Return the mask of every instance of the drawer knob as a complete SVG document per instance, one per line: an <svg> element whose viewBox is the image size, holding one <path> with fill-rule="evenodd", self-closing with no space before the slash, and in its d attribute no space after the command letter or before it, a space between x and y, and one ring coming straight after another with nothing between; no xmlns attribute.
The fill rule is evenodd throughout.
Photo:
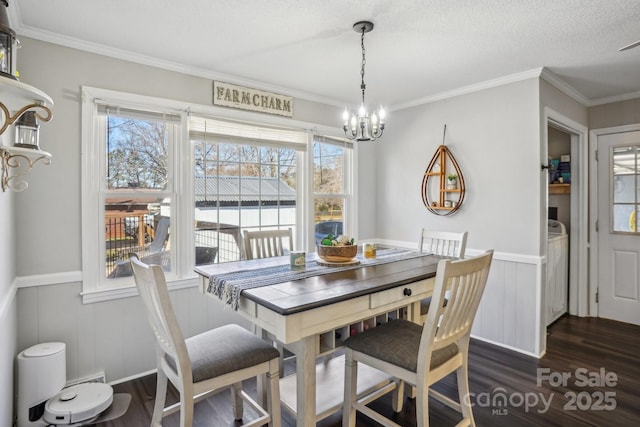
<svg viewBox="0 0 640 427"><path fill-rule="evenodd" d="M407 296L411 296L412 292L413 291L409 288L404 288L403 293L403 295Z"/></svg>

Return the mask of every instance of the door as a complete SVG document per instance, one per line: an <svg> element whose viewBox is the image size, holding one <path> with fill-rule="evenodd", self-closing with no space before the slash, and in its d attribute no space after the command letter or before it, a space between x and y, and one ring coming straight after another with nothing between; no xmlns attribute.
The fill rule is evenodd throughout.
<svg viewBox="0 0 640 427"><path fill-rule="evenodd" d="M640 131L600 135L597 140L598 156L598 268L599 316L634 324L640 325L640 230L637 223L640 204Z"/></svg>

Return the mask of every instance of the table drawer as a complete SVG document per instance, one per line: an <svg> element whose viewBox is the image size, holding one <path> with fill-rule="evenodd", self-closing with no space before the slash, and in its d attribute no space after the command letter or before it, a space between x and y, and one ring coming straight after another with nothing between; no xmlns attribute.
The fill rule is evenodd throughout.
<svg viewBox="0 0 640 427"><path fill-rule="evenodd" d="M424 293L426 298L426 286L424 282L416 282L379 292L370 295L370 308L375 308L392 303L397 303L401 304L410 302L416 300L416 296ZM408 300L405 302L402 300Z"/></svg>

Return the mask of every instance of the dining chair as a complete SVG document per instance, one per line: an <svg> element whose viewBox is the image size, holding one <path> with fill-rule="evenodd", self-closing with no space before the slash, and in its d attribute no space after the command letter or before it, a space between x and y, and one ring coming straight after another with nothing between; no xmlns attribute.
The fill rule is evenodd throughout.
<svg viewBox="0 0 640 427"><path fill-rule="evenodd" d="M228 324L185 339L180 328L171 303L163 270L159 265L148 265L140 261L135 254L130 254L130 260L137 288L146 309L148 320L155 336L157 368L157 381L155 402L151 426L159 427L164 416L180 410L180 427L192 427L194 404L225 388L230 388L232 396L232 410L236 421L243 418L243 401L252 407L259 417L243 425L244 427L266 425L277 427L281 425L278 351L269 343L235 324ZM247 394L242 387L242 380L258 378L258 399L262 404L266 399L266 409ZM168 380L172 383L180 394L180 401L165 408ZM266 378L266 391L261 386Z"/></svg>
<svg viewBox="0 0 640 427"><path fill-rule="evenodd" d="M419 252L431 253L435 255L457 258L463 258L466 248L467 232L456 232L429 230L422 228L420 233L418 247ZM414 320L424 324L431 302L431 298L426 298L420 301L419 317ZM445 296L444 305L448 301Z"/></svg>
<svg viewBox="0 0 640 427"><path fill-rule="evenodd" d="M281 256L293 250L293 245L292 228L286 229L250 231L243 230L243 242L246 260L272 257L277 256Z"/></svg>
<svg viewBox="0 0 640 427"><path fill-rule="evenodd" d="M429 427L429 395L462 413L463 420L457 426L475 426L471 405L468 381L468 352L472 324L486 284L493 253L492 249L479 256L460 260L443 259L438 264L433 293L434 309L430 310L424 326L402 319L393 320L350 337L345 342L345 381L343 415L343 427L355 427L356 410L385 426L400 426L366 405L406 382L416 388L416 426ZM356 387L359 362L392 375L396 380L364 397L356 398ZM453 372L457 374L458 402L431 389L431 385ZM445 306L442 302L449 288L449 303Z"/></svg>
<svg viewBox="0 0 640 427"><path fill-rule="evenodd" d="M246 260L265 258L284 255L293 250L293 245L292 228L287 229L267 230L253 231L243 230L243 243L245 251L245 256ZM280 374L284 375L284 361L291 360L295 357L290 351L285 349L284 345L276 341L274 341L277 348L280 354Z"/></svg>

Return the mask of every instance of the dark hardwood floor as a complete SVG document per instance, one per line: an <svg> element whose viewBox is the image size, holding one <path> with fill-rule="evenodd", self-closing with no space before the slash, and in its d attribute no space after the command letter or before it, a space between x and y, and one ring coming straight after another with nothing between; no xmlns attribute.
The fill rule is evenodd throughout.
<svg viewBox="0 0 640 427"><path fill-rule="evenodd" d="M482 426L536 427L541 426L610 426L627 427L640 426L640 327L603 319L565 316L549 327L547 353L541 360L475 340L471 343L469 376L476 424ZM101 424L100 427L132 427L149 425L155 392L155 374L114 386L114 392L132 394L132 403L127 413L117 420ZM236 426L232 419L229 392L223 392L196 405L194 427L215 426ZM430 426L454 426L459 420L457 413L432 399L430 403ZM415 426L415 400L406 399L403 412L392 416L402 426ZM448 376L435 388L453 397L456 392L454 376ZM392 417L390 398L386 397L374 403L376 409ZM317 424L324 427L340 426L340 413ZM295 418L283 410L283 426L295 427ZM358 414L357 426L366 427L379 425ZM164 427L179 426L177 413L165 419ZM247 418L251 419L251 410L245 409ZM174 392L167 400L177 401Z"/></svg>

